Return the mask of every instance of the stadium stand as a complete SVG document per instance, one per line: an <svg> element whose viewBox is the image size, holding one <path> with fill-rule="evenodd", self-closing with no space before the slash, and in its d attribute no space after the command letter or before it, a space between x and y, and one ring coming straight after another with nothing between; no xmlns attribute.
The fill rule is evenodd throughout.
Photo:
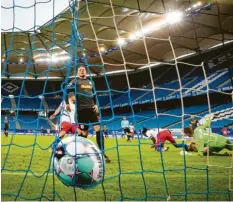
<svg viewBox="0 0 233 202"><path fill-rule="evenodd" d="M168 110L164 109L158 109L159 113L163 113L157 117L152 117L155 115L155 111L145 111L137 113L133 116L130 114L118 114L113 117L104 115L102 118L103 122L109 124L109 129L120 129L120 122L122 117L126 115L130 122L134 122L134 117L137 124L135 128L140 129L145 124L149 127L153 127L156 125L159 127L180 128L182 120L182 107ZM15 103L19 111L40 111L45 109L44 103L38 98L42 93L43 82L37 82L36 89L33 81L27 81L24 88L23 97L19 98L17 97L19 92L18 87L21 83L18 81L13 81L9 82L7 80L4 84L8 90L12 88L17 88L17 90L11 93L6 90L3 90L2 95L2 110L7 110L15 108L12 103L12 99ZM151 84L147 84L142 90L131 89L129 94L126 90L120 92L111 94L112 104L110 101L110 94L98 93L98 101L102 110L108 108L112 105L116 108L129 106L131 99L133 105L141 105L154 102L153 92ZM182 79L183 88L182 97L188 97L198 95L206 91L206 83L203 76L194 76L192 77ZM178 99L180 96L178 80L172 80L172 81L156 86L154 90L155 96L158 101ZM223 69L208 75L208 84L210 89L218 89L221 91L228 91L232 88L231 84L231 80L226 69ZM37 123L37 114L32 115L21 115L17 118L21 129L35 129L39 127L51 128L51 125L47 119L42 119ZM199 117L203 116L208 113L208 105L198 105L196 106L192 106L184 107L184 125L188 124L191 115L195 115ZM54 111L58 107L62 100L61 96L55 96L60 93L54 94L54 96L50 94L45 96L44 102L48 105L47 111ZM232 123L232 119L222 120L219 118L212 123L212 127L223 127ZM231 104L224 104L220 105L212 105L212 112L221 114L221 110L227 109L233 105ZM56 83L56 85L49 83L46 89L46 93L59 92L60 83ZM14 130L17 128L15 123L12 118L12 122L11 129ZM15 98L9 98L9 95L14 95ZM209 91L213 93L217 91Z"/></svg>
<svg viewBox="0 0 233 202"><path fill-rule="evenodd" d="M109 129L112 130L116 129L118 130L121 128L120 123L122 119L125 115L130 122L134 122L134 117L137 123L136 128L139 129L145 125L150 128L154 128L155 126L160 127L178 128L182 127L181 121L183 120L181 118L182 112L181 108L175 108L177 109L168 110L162 113L157 118L155 115L155 111L146 111L135 113L135 116L126 113L122 114L118 114L114 117L110 116L102 116L103 123L108 124ZM232 103L221 105L220 106L212 105L212 113L218 115L216 119L213 120L212 127L223 127L233 122L232 118L233 114L232 104ZM46 129L51 127L46 118L41 118L37 121L38 116L24 115L19 115L18 119L20 125L22 129L35 129L42 126ZM198 106L185 107L184 109L185 117L184 115L185 122L184 120L184 125L188 125L190 119L190 115L195 115L197 118L208 114L208 105L196 105ZM15 124L11 126L12 131L13 130L17 129ZM230 116L226 116L227 113Z"/></svg>

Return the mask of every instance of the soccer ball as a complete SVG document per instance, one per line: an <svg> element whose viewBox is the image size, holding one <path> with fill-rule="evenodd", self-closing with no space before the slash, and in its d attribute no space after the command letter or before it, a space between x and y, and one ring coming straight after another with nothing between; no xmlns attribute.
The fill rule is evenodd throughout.
<svg viewBox="0 0 233 202"><path fill-rule="evenodd" d="M57 176L60 181L67 186L83 188L88 188L93 187L99 184L103 181L104 177L104 160L100 151L98 147L91 141L85 138L72 136L60 141L53 155L52 162L54 172Z"/></svg>
<svg viewBox="0 0 233 202"><path fill-rule="evenodd" d="M184 150L180 151L180 155L183 156L189 155L188 154L188 152L186 151L182 151Z"/></svg>

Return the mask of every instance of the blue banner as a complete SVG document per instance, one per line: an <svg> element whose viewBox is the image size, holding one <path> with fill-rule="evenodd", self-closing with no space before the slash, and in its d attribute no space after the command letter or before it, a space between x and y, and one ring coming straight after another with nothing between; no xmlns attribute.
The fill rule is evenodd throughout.
<svg viewBox="0 0 233 202"><path fill-rule="evenodd" d="M120 107L124 107L129 105L130 104L129 102L125 102L121 103L121 101L115 101L113 100L112 106L110 103L104 106L101 106L100 109L107 109L111 107L115 107L113 108ZM154 101L152 94L150 98L149 96L149 99L144 99L143 96L135 101L132 100L132 105L144 104L149 103L153 103ZM178 92L177 91L174 95L162 97L156 97L156 101L163 101L175 99L180 99L180 93ZM182 97L188 97L202 95L207 93L204 91L194 92L192 91L185 94L183 93ZM27 108L16 108L20 111L40 111L43 109ZM225 87L224 87L216 89L218 91L228 91L233 89L232 86L227 86ZM14 110L16 109L5 107L3 105L2 110ZM51 107L46 110L49 111L47 112L56 110L54 107ZM215 93L215 91L211 91L210 89L210 93ZM106 96L106 99L108 99L108 96ZM147 95L144 97L148 97ZM194 88L193 90L195 90Z"/></svg>
<svg viewBox="0 0 233 202"><path fill-rule="evenodd" d="M215 133L225 136L227 139L232 140L233 140L233 128L231 127L225 127L223 128L214 128L213 127L212 132Z"/></svg>
<svg viewBox="0 0 233 202"><path fill-rule="evenodd" d="M20 130L16 129L18 130L10 130L9 133L19 134L24 135L38 135L51 136L58 135L59 133L59 131L45 129L43 132L40 130L26 130L22 129ZM226 128L213 128L211 132L216 133L220 135L224 135L227 139L232 140L233 140L233 128L228 128L224 127ZM121 129L119 130L109 130L108 136L111 137L116 137L116 135L119 139L122 136L123 132ZM181 131L181 129L172 129L172 134L175 139L179 139L183 138L183 133L178 131ZM137 138L144 139L148 139L142 135L141 130L137 130L135 133L134 137ZM95 136L95 132L93 130L89 130L89 136ZM189 139L188 137L185 139ZM2 133L3 135L3 130Z"/></svg>

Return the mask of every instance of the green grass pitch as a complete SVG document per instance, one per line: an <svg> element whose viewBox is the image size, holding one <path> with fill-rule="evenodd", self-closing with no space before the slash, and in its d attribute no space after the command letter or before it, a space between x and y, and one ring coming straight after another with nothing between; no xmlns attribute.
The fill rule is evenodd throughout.
<svg viewBox="0 0 233 202"><path fill-rule="evenodd" d="M163 165L162 163L160 154L149 147L150 140L141 140L140 148L137 139L128 144L125 139L108 138L105 142L105 146L107 150L106 154L110 157L112 162L106 165L106 170L104 186L100 185L94 188L86 190L76 189L77 198L79 201L84 200L92 201L101 200L105 200L104 195L103 186L106 194L106 200L119 200L123 197L124 200L145 200L146 195L148 200L167 200L167 193L171 196L169 200L185 200L185 193L187 193L187 200L220 200L228 201L233 199L232 193L228 189L233 187L232 171L232 157L209 157L210 166L208 172L208 181L206 168L207 162L207 157L200 157L194 154L186 156L186 173L184 170L184 157L179 154L180 150L171 146L169 151L163 154ZM9 148L7 145L12 141L8 157L4 169L17 170L13 173L3 169L1 176L2 178L2 200L9 201L14 199L26 174L25 170L29 168L30 159L32 158L30 170L37 174L41 174L48 170L51 154L50 149L43 150L40 148L48 148L54 139L54 137L46 136L23 136L17 135L5 137L3 134L1 138L2 144L2 167L5 160L7 152ZM22 186L19 196L32 200L32 199L39 200L41 195L46 197L52 200L53 194L53 176L51 173L40 178L36 178L29 172ZM65 186L55 177L55 189L62 199L68 201L75 200L74 193L74 189ZM35 149L31 146L36 140ZM25 200L18 196L17 200ZM56 195L55 200L60 200ZM95 142L95 138L89 138ZM41 200L47 200L43 196ZM165 171L163 174L163 167L164 165ZM167 185L165 187L165 178ZM21 147L14 145L21 145Z"/></svg>

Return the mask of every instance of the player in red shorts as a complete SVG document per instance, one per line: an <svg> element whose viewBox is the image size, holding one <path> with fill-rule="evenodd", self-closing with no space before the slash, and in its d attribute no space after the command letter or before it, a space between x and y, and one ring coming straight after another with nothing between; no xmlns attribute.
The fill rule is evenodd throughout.
<svg viewBox="0 0 233 202"><path fill-rule="evenodd" d="M64 101L61 103L54 113L50 117L50 119L52 119L60 113L60 122L61 130L59 134L59 135L54 142L52 147L53 149L56 148L57 143L69 132L72 134L74 134L76 130L78 130L77 124L76 126L75 123L75 97L73 93L70 93L68 96L68 104Z"/></svg>
<svg viewBox="0 0 233 202"><path fill-rule="evenodd" d="M127 142L130 141L131 143L131 139L135 138L134 137L134 131L135 129L132 123L130 123L129 128L129 133L127 135Z"/></svg>
<svg viewBox="0 0 233 202"><path fill-rule="evenodd" d="M225 128L222 128L221 133L222 131L223 136L227 136L228 132L227 127L223 127Z"/></svg>
<svg viewBox="0 0 233 202"><path fill-rule="evenodd" d="M168 141L173 145L178 148L179 147L184 147L185 150L188 151L188 149L187 145L182 143L180 144L176 143L175 139L172 136L172 134L170 130L166 129L151 129L143 128L143 132L142 130L143 135L147 137L152 140L153 143L156 151L166 151L170 148L168 147L164 147L164 143L167 141Z"/></svg>

